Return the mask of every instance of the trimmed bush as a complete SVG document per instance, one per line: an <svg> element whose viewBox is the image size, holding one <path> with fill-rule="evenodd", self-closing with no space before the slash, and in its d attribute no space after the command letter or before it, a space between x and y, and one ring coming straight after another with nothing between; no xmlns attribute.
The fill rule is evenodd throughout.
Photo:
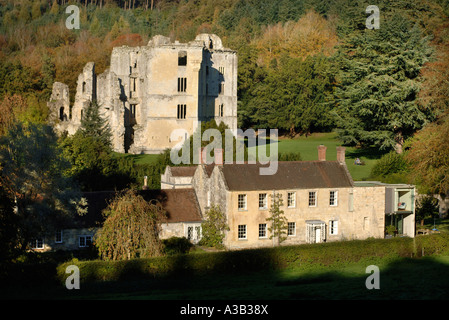
<svg viewBox="0 0 449 320"><path fill-rule="evenodd" d="M316 265L322 265L326 266L356 262L364 258L375 257L385 258L390 257L420 257L423 247L425 255L449 253L449 234L435 234L428 236L421 236L413 238L373 239L291 246L206 253L180 254L144 259L138 259L123 261L79 261L75 259L58 266L57 273L59 281L65 281L67 275L64 271L68 265L75 264L80 268L81 282L102 281L115 281L125 279L148 277L180 277L211 274L240 274L283 269L288 268L308 267ZM177 242L182 240L171 240Z"/></svg>
<svg viewBox="0 0 449 320"><path fill-rule="evenodd" d="M165 239L162 241L164 248L164 253L168 255L179 254L183 254L188 253L193 246L193 245L187 238L183 237L170 237L172 238Z"/></svg>

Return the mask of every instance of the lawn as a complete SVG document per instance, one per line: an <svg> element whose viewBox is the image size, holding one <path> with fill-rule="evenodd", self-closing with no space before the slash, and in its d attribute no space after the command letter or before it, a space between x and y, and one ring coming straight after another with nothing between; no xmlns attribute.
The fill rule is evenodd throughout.
<svg viewBox="0 0 449 320"><path fill-rule="evenodd" d="M290 139L281 137L278 141L278 153L300 153L302 160L309 161L318 159L317 146L323 143L327 148L327 154L326 158L329 160L336 160L336 147L342 145L334 132L329 133L315 133L307 137L303 136ZM366 180L369 176L373 166L383 153L377 149L359 149L352 147L346 147L346 160L347 166L354 180ZM136 164L150 164L156 161L158 155L150 154L141 154L137 155L125 154L116 154L119 156L133 158ZM354 161L357 157L363 161L364 165L355 165ZM266 151L269 153L269 146Z"/></svg>
<svg viewBox="0 0 449 320"><path fill-rule="evenodd" d="M226 301L230 303L234 300L256 300L260 302L271 300L344 300L350 299L375 300L408 300L449 299L449 278L447 274L449 270L449 255L437 255L417 259L405 258L381 258L377 257L367 258L351 263L344 262L331 266L318 265L314 266L289 268L281 270L259 272L216 275L188 276L181 276L159 279L138 279L82 284L79 290L68 290L62 285L49 285L24 289L18 287L4 288L2 293L3 299L82 299L123 300L207 300ZM380 289L367 289L365 284L367 277L372 274L365 271L370 264L379 267L379 279Z"/></svg>
<svg viewBox="0 0 449 320"><path fill-rule="evenodd" d="M327 147L326 154L326 159L332 161L336 161L336 147L341 145L336 133L331 132L329 133L315 133L307 137L303 136L292 138L288 138L280 137L278 143L278 153L300 153L302 160L307 161L318 160L318 154L317 147L322 144ZM354 147L346 147L346 163L351 175L354 180L364 180L368 179L372 168L376 162L376 161L385 153L375 148L365 149L358 149ZM365 164L363 165L355 165L354 162L357 157ZM269 152L269 148L267 148L267 155Z"/></svg>

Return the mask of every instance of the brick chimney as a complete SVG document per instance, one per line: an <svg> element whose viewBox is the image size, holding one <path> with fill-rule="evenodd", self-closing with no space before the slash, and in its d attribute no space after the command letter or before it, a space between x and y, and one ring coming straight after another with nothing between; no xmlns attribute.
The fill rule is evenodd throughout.
<svg viewBox="0 0 449 320"><path fill-rule="evenodd" d="M345 147L339 146L335 149L337 149L337 161L341 164L345 164Z"/></svg>
<svg viewBox="0 0 449 320"><path fill-rule="evenodd" d="M201 147L198 149L199 155L198 160L198 164L206 164L207 157L206 156L206 149L205 147Z"/></svg>
<svg viewBox="0 0 449 320"><path fill-rule="evenodd" d="M326 153L327 147L323 145L320 145L317 147L318 151L318 160L321 161L326 161Z"/></svg>
<svg viewBox="0 0 449 320"><path fill-rule="evenodd" d="M215 165L223 165L223 149L221 148L217 148L215 149L214 150L214 157Z"/></svg>

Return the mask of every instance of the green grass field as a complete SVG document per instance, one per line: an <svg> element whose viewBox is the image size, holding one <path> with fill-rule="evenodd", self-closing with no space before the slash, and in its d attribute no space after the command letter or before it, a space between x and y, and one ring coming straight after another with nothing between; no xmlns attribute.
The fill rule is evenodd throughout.
<svg viewBox="0 0 449 320"><path fill-rule="evenodd" d="M381 258L377 257L367 258L351 263L343 263L331 266L317 265L313 266L289 268L281 270L246 273L224 274L220 276L215 275L189 276L181 275L169 278L137 279L82 284L80 290L67 290L63 284L28 287L5 287L2 291L2 299L60 299L141 300L217 300L221 301L244 300L344 300L348 299L387 300L436 300L449 298L449 278L447 274L449 270L449 255L436 255L418 259L404 258ZM370 265L378 266L380 273L380 289L367 289L365 283L368 276L367 269Z"/></svg>
<svg viewBox="0 0 449 320"><path fill-rule="evenodd" d="M317 146L321 144L327 146L327 160L336 160L336 147L341 145L341 143L337 138L336 134L331 132L332 133L315 133L308 137L303 136L291 139L287 138L279 138L278 145L278 153L300 153L302 160L309 161L318 159ZM346 162L349 170L354 180L366 180L369 176L373 166L383 153L376 149L359 149L352 147L346 147ZM122 154L118 154L118 156L133 158L136 164L151 164L155 162L157 158L157 155L148 155L144 154L140 155ZM357 157L363 161L365 165L355 165L354 161ZM269 153L269 148L267 148L267 153Z"/></svg>

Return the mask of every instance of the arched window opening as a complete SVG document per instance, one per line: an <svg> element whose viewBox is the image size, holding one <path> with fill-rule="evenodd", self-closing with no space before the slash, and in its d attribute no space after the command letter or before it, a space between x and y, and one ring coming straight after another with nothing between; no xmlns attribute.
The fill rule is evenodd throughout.
<svg viewBox="0 0 449 320"><path fill-rule="evenodd" d="M59 111L59 119L62 121L64 121L65 116L64 115L64 107L61 107Z"/></svg>

